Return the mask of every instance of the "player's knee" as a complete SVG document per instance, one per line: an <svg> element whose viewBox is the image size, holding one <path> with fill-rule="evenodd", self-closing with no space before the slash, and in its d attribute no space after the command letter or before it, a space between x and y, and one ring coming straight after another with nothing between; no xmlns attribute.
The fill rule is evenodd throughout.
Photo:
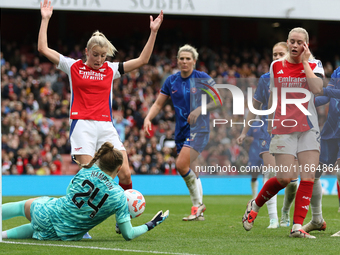
<svg viewBox="0 0 340 255"><path fill-rule="evenodd" d="M291 182L292 178L277 178L277 180L281 185L285 187Z"/></svg>
<svg viewBox="0 0 340 255"><path fill-rule="evenodd" d="M181 162L176 162L176 166L175 164L176 169L179 173L183 175L184 174L188 172L189 168L190 167L185 164Z"/></svg>

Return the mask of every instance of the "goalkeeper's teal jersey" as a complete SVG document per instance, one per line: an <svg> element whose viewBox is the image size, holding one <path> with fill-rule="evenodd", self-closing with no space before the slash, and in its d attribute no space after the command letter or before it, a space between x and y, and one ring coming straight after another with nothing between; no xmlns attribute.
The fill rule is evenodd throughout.
<svg viewBox="0 0 340 255"><path fill-rule="evenodd" d="M127 200L123 190L112 178L100 170L98 166L94 164L90 169L83 169L78 172L71 182L67 190L67 195L58 199L52 198L44 202L43 206L35 207L39 208L39 212L33 211L31 206L31 213L38 214L33 216L35 223L43 226L52 225L56 234L59 240L77 240L81 239L83 234L106 219L111 215L116 214L116 219L117 223L122 223L130 221L130 215L128 209ZM33 237L44 240L44 236L48 239L52 239L47 235L34 235ZM36 201L39 203L39 199Z"/></svg>

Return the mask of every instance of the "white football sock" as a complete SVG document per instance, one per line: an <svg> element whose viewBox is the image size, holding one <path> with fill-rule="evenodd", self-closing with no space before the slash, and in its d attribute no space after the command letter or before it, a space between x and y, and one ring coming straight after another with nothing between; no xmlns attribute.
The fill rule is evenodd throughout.
<svg viewBox="0 0 340 255"><path fill-rule="evenodd" d="M258 182L256 179L255 181L251 181L251 185L252 195L253 199L255 199L257 195L258 187Z"/></svg>
<svg viewBox="0 0 340 255"><path fill-rule="evenodd" d="M256 204L255 199L252 203L252 210L258 213L261 207L260 207Z"/></svg>
<svg viewBox="0 0 340 255"><path fill-rule="evenodd" d="M297 179L293 180L286 186L285 191L283 204L282 211L286 213L288 213L290 210L292 204L294 200L297 190L298 186Z"/></svg>
<svg viewBox="0 0 340 255"><path fill-rule="evenodd" d="M302 225L300 224L294 224L292 228L292 231L296 231L301 229L302 227Z"/></svg>
<svg viewBox="0 0 340 255"><path fill-rule="evenodd" d="M203 202L203 190L201 180L198 176L198 178L196 180L197 187L199 191L199 203L202 204Z"/></svg>
<svg viewBox="0 0 340 255"><path fill-rule="evenodd" d="M189 190L191 199L193 206L198 207L200 204L200 197L199 193L200 193L196 183L197 181L197 179L195 174L190 168L188 172L185 176L182 176Z"/></svg>
<svg viewBox="0 0 340 255"><path fill-rule="evenodd" d="M314 180L313 191L311 200L310 205L311 205L312 219L313 222L319 223L323 220L322 213L322 186L319 178L318 178Z"/></svg>
<svg viewBox="0 0 340 255"><path fill-rule="evenodd" d="M7 232L8 231L3 231L2 234L2 239L8 239Z"/></svg>

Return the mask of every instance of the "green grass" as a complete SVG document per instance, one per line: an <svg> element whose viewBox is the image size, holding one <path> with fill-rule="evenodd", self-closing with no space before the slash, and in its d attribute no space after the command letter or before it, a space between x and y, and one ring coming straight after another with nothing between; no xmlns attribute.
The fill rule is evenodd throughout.
<svg viewBox="0 0 340 255"><path fill-rule="evenodd" d="M249 196L205 196L204 199L207 209L204 215L206 220L198 222L184 222L180 220L190 212L191 203L189 196L146 196L146 211L138 218L132 220L132 224L136 226L149 221L158 210L170 209L170 216L165 222L151 231L130 242L125 241L121 236L116 234L114 229L115 223L114 217L110 218L90 231L93 239L75 242L38 241L30 239L22 240L10 240L10 241L30 243L36 245L0 243L0 254L147 254L161 252L168 254L176 253L201 254L308 254L339 254L339 239L330 235L340 230L340 213L338 213L338 200L336 196L323 196L323 215L327 223L327 228L325 232L311 232L318 239L300 239L288 237L290 228L267 229L269 220L266 206L262 208L251 231L247 232L243 229L241 221ZM21 217L3 221L3 230L8 229L28 222L25 218ZM3 203L27 199L27 197L3 197ZM278 202L279 218L283 196L278 196ZM306 224L311 218L310 211L305 221ZM64 246L47 246L48 244ZM293 210L291 210L291 222L292 220ZM112 249L123 249L122 251Z"/></svg>

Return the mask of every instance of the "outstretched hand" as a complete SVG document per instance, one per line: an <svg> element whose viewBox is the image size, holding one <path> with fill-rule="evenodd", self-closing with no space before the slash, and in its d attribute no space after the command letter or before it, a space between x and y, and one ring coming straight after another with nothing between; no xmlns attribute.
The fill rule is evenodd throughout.
<svg viewBox="0 0 340 255"><path fill-rule="evenodd" d="M157 32L163 20L163 11L161 11L157 18L154 21L153 18L150 14L150 28L152 32Z"/></svg>
<svg viewBox="0 0 340 255"><path fill-rule="evenodd" d="M168 218L169 214L169 210L167 210L167 211L163 213L163 212L161 209L152 219L152 220L145 224L148 228L148 231L152 229L160 224L166 219Z"/></svg>
<svg viewBox="0 0 340 255"><path fill-rule="evenodd" d="M51 1L45 0L42 2L40 2L41 12L42 18L48 18L48 19L52 16L53 10L53 6L51 6Z"/></svg>

